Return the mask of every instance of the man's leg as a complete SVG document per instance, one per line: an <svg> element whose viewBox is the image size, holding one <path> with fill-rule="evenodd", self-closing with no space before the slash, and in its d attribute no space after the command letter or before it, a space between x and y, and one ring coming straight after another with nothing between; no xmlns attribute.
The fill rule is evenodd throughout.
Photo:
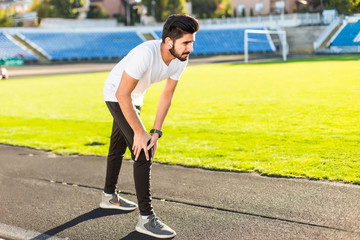
<svg viewBox="0 0 360 240"><path fill-rule="evenodd" d="M134 162L134 177L136 193L139 205L140 215L149 215L153 214L153 209L151 203L150 183L151 169L152 161L147 161L144 151L142 151L139 156L138 160ZM127 145L131 152L132 158L134 161L135 157L133 153L132 148L134 133L132 129L126 120L117 102L106 102L107 105L111 113L114 118L114 122L116 123L122 134ZM149 155L151 156L153 150L149 150Z"/></svg>
<svg viewBox="0 0 360 240"><path fill-rule="evenodd" d="M134 179L137 197L140 211L140 214L144 216L148 216L153 214L153 209L151 203L152 198L151 197L150 189L151 171L152 160L147 161L146 158L145 154L142 152L140 155L137 161L134 161L133 168ZM150 151L149 153L150 157L152 153ZM142 154L144 156L140 157Z"/></svg>
<svg viewBox="0 0 360 240"><path fill-rule="evenodd" d="M137 198L138 199L140 214L138 223L135 229L139 232L152 236L160 238L165 238L174 237L177 233L165 224L160 221L156 215L155 217L151 203L150 185L151 171L152 160L148 161L146 159L145 153L142 149L137 161L134 161L134 178ZM133 153L132 148L134 133L130 126L126 120L122 112L118 103L112 103L106 102L114 118L125 138L127 145L131 152L132 157L133 161L135 157ZM152 149L150 149L148 153L150 157L152 155Z"/></svg>
<svg viewBox="0 0 360 240"><path fill-rule="evenodd" d="M134 210L137 208L137 204L124 198L120 196L119 191L115 192L120 170L121 168L122 162L127 146L126 141L124 137L116 120L114 118L110 142L109 153L107 159L107 165L105 183L104 191L102 195L102 200L100 204L100 208L111 209L116 209L128 211ZM109 107L110 112L112 111Z"/></svg>
<svg viewBox="0 0 360 240"><path fill-rule="evenodd" d="M114 119L110 141L109 153L107 158L107 162L106 177L104 191L107 194L114 194L118 180L119 173L121 168L123 158L127 147L126 142L118 126Z"/></svg>

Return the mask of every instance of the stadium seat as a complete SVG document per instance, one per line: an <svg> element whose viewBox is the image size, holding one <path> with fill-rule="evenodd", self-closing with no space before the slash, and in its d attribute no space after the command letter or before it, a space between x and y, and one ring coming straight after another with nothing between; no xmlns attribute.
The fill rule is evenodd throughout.
<svg viewBox="0 0 360 240"><path fill-rule="evenodd" d="M33 61L33 60L37 60L37 57L25 49L16 44L3 33L0 33L0 59L4 59L15 58L23 57L25 61L26 60Z"/></svg>
<svg viewBox="0 0 360 240"><path fill-rule="evenodd" d="M25 40L41 49L49 55L50 60L92 59L101 58L123 57L134 47L143 42L143 40L134 32L23 32L22 34L25 38Z"/></svg>
<svg viewBox="0 0 360 240"><path fill-rule="evenodd" d="M108 31L85 31L81 32L67 31L42 31L36 30L34 31L24 31L19 33L22 39L45 54L51 60L70 60L91 59L112 58L123 57L133 48L144 41L133 31L124 32ZM194 44L194 55L216 54L236 54L244 52L244 37L245 29L200 29L196 36L196 41ZM263 52L272 51L270 41L265 34L258 34L250 33L248 37L256 41L249 41L249 52ZM160 39L162 31L154 31Z"/></svg>
<svg viewBox="0 0 360 240"><path fill-rule="evenodd" d="M196 41L194 44L194 55L211 54L229 54L244 53L244 39L245 29L239 29L212 29L200 30L196 35ZM249 52L261 52L272 51L270 43L266 35L262 34L256 34L250 33L249 38L257 40L255 41L249 42ZM156 31L155 34L161 39L162 31ZM265 30L262 28L255 28L258 30Z"/></svg>
<svg viewBox="0 0 360 240"><path fill-rule="evenodd" d="M344 27L331 44L331 46L360 46L360 39L356 39L356 37L358 37L360 33L360 20L353 24L348 24Z"/></svg>

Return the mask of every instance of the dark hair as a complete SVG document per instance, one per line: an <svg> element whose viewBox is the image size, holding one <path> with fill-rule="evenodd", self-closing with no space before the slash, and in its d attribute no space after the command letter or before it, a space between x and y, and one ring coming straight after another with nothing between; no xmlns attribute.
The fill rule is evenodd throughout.
<svg viewBox="0 0 360 240"><path fill-rule="evenodd" d="M194 17L187 15L177 14L169 15L165 22L163 28L162 37L162 41L164 44L166 37L170 37L174 41L182 37L185 33L189 33L191 34L197 32L199 29L199 22Z"/></svg>

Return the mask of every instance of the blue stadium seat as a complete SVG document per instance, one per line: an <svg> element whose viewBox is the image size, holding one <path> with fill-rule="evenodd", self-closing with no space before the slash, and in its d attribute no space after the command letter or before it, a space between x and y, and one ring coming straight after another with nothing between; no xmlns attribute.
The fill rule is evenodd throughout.
<svg viewBox="0 0 360 240"><path fill-rule="evenodd" d="M196 40L194 44L194 55L199 54L225 54L244 53L244 39L245 29L239 29L210 29L200 30L196 35ZM250 33L248 38L256 39L256 42L250 41L248 47L249 45L249 52L261 52L272 51L270 43L265 34L258 34ZM162 31L155 31L155 34L161 39ZM256 28L256 30L265 30L262 28Z"/></svg>
<svg viewBox="0 0 360 240"><path fill-rule="evenodd" d="M331 46L360 46L360 41L354 41L356 37L360 34L360 20L353 24L349 24L345 26L331 44Z"/></svg>
<svg viewBox="0 0 360 240"><path fill-rule="evenodd" d="M46 52L50 56L51 60L82 59L106 58L119 57L123 57L134 47L143 42L143 40L134 32L23 32L22 34L26 39L26 41L31 42Z"/></svg>
<svg viewBox="0 0 360 240"><path fill-rule="evenodd" d="M17 58L21 55L23 56L24 60L31 60L29 61L37 60L37 57L33 55L33 54L26 50L25 50L16 44L11 40L3 33L0 33L0 59Z"/></svg>
<svg viewBox="0 0 360 240"><path fill-rule="evenodd" d="M123 32L117 32L113 31L105 32L80 32L66 31L56 32L33 31L20 32L26 42L43 50L49 56L50 60L64 60L87 59L122 57L125 55L133 48L144 41L137 35L135 31ZM208 54L235 54L244 52L244 35L245 29L209 29L201 30L197 33L194 45L194 50L193 54L197 55ZM270 41L265 34L257 34L251 33L248 37L257 41L249 41L249 52L259 52L272 51ZM154 32L161 38L161 31Z"/></svg>

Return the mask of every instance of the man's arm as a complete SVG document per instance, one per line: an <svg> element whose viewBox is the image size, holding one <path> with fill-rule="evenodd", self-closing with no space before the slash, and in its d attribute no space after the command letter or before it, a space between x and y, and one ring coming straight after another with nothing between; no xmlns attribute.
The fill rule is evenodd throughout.
<svg viewBox="0 0 360 240"><path fill-rule="evenodd" d="M168 78L165 83L165 85L162 92L160 97L156 116L155 121L153 127L154 129L161 130L163 126L164 121L171 105L173 97L178 81ZM156 151L157 145L157 141L159 137L158 133L153 133L151 136L151 141L148 147L148 149L154 147L152 159L154 156Z"/></svg>
<svg viewBox="0 0 360 240"><path fill-rule="evenodd" d="M124 71L123 76L122 74L122 79L116 93L116 97L119 103L121 109L126 119L134 132L134 138L133 145L132 149L135 156L135 160L137 160L140 154L141 150L144 150L147 160L149 160L149 157L147 148L147 144L151 137L147 132L139 117L134 108L131 98L131 93L135 88L138 82L138 80L130 76Z"/></svg>

